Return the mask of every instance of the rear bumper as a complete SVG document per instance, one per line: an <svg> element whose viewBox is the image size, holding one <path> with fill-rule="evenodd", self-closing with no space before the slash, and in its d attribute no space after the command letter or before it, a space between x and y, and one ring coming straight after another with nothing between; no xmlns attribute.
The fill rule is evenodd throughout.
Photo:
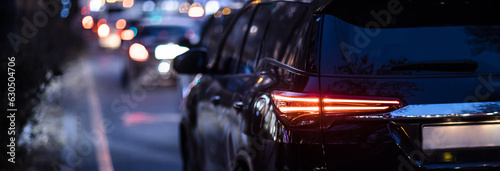
<svg viewBox="0 0 500 171"><path fill-rule="evenodd" d="M330 122L326 124L323 132L324 136L324 143L325 159L327 163L328 170L416 170L499 170L500 168L500 147L460 149L422 150L422 125L427 124L441 124L446 123L469 124L474 124L489 123L493 122L500 123L500 115L493 112L491 113L474 114L420 115L393 115L389 114L373 116L357 116L330 118Z"/></svg>

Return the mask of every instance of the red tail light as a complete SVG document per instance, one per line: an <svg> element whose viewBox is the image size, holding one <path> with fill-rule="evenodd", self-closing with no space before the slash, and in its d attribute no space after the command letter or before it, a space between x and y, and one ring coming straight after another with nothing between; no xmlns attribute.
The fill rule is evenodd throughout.
<svg viewBox="0 0 500 171"><path fill-rule="evenodd" d="M278 114L284 124L296 127L302 127L306 126L319 128L319 115L320 111L319 100L319 95L317 94L296 93L292 92L278 91L274 91L272 95L274 104L278 110Z"/></svg>
<svg viewBox="0 0 500 171"><path fill-rule="evenodd" d="M379 112L385 112L389 110L398 109L401 105L401 101L394 99L382 98L378 97L374 98L375 97L364 97L342 96L330 96L326 95L323 99L323 109L326 114L337 114L341 115L346 114L374 113Z"/></svg>
<svg viewBox="0 0 500 171"><path fill-rule="evenodd" d="M314 94L300 93L281 91L273 91L272 95L275 107L278 109L279 115L287 124L294 126L300 126L310 124L315 124L319 118L320 106L324 107L322 111L326 115L348 115L371 114L382 113L402 107L402 104L399 100L391 98L373 97L346 96L324 95L321 99L319 94Z"/></svg>

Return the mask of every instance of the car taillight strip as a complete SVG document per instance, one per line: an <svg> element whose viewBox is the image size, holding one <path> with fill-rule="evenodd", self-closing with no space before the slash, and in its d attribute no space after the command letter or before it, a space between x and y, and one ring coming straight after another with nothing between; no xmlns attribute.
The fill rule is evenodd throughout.
<svg viewBox="0 0 500 171"><path fill-rule="evenodd" d="M323 107L323 111L327 113L350 114L354 113L379 112L397 108L401 105L401 101L384 98L377 99L373 97L341 96L343 97L331 97L330 95L324 96L321 102L318 94L297 93L293 92L275 91L273 94L274 103L279 111L284 114L319 114L321 104Z"/></svg>
<svg viewBox="0 0 500 171"><path fill-rule="evenodd" d="M385 110L389 108L389 106L372 107L334 107L327 106L323 108L325 109L324 110L328 112L328 111L332 111L347 110Z"/></svg>
<svg viewBox="0 0 500 171"><path fill-rule="evenodd" d="M368 100L350 99L336 99L327 98L323 99L323 102L328 103L340 102L343 103L367 103L384 104L400 104L400 102L395 100Z"/></svg>
<svg viewBox="0 0 500 171"><path fill-rule="evenodd" d="M301 112L314 112L318 113L319 111L319 107L279 107L280 112L284 113Z"/></svg>
<svg viewBox="0 0 500 171"><path fill-rule="evenodd" d="M277 95L273 95L273 98L276 100L288 101L303 102L314 102L318 103L319 102L319 98L314 98L298 97L290 97Z"/></svg>

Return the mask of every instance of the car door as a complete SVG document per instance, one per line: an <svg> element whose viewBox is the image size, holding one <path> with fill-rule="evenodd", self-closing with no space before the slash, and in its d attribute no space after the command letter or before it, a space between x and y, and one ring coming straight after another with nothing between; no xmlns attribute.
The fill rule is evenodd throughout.
<svg viewBox="0 0 500 171"><path fill-rule="evenodd" d="M233 129L234 124L229 116L235 115L236 110L232 106L235 98L232 92L237 88L237 84L232 80L235 76L238 67L239 55L243 46L245 35L248 29L248 25L251 20L254 10L254 6L250 5L245 7L235 19L228 31L220 47L220 51L216 62L209 61L209 63L213 62L212 75L207 75L205 79L207 83L199 86L203 86L203 101L198 104L199 117L198 118L198 131L202 132L203 140L202 144L206 161L205 166L205 170L223 170L227 168L227 149L225 145L227 141L228 130Z"/></svg>
<svg viewBox="0 0 500 171"><path fill-rule="evenodd" d="M270 18L273 4L256 4L256 11L248 25L247 31L244 35L244 43L238 55L239 59L235 74L231 75L227 81L224 88L230 102L221 105L221 115L223 112L227 121L223 128L226 140L221 140L226 148L227 156L227 164L229 168L235 168L238 163L244 162L248 165L252 165L252 160L261 160L263 157L255 155L260 154L257 150L263 151L263 146L259 143L257 148L254 147L257 136L251 133L252 115L252 104L257 90L255 87L259 81L259 75L255 72L257 65L261 47L262 40L267 28Z"/></svg>

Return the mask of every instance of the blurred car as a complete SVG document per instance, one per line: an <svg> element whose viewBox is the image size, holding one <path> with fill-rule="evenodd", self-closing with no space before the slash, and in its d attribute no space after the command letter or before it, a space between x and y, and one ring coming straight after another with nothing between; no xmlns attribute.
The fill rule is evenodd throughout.
<svg viewBox="0 0 500 171"><path fill-rule="evenodd" d="M193 86L182 107L182 117L180 135L185 170L411 170L500 170L500 160L500 80L499 23L497 1L485 1L341 0L297 2L258 1L250 2L241 9L227 28L221 41L215 49L196 48L174 59L174 67L179 73L200 74L193 82Z"/></svg>
<svg viewBox="0 0 500 171"><path fill-rule="evenodd" d="M137 34L132 41L123 44L129 45L127 62L122 77L122 85L127 86L132 83L139 85L170 85L175 83L176 75L175 71L171 70L171 60L190 49L192 39L199 39L198 22L190 18L184 17L167 17L163 19L153 18L143 20L137 27Z"/></svg>

